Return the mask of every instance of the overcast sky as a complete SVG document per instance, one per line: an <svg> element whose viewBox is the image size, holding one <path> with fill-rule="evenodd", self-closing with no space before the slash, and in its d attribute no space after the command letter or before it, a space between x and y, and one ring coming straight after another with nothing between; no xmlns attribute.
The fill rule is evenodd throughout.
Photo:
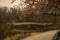
<svg viewBox="0 0 60 40"><path fill-rule="evenodd" d="M0 6L6 6L11 4L9 3L13 0L0 0Z"/></svg>
<svg viewBox="0 0 60 40"><path fill-rule="evenodd" d="M12 4L10 3L14 0L0 0L0 6L10 6L17 5L21 2L25 0L15 0Z"/></svg>
<svg viewBox="0 0 60 40"><path fill-rule="evenodd" d="M19 8L22 10L28 6L30 4L26 4L25 1L27 0L0 0L0 7L4 7L5 6L9 8L10 7L18 6L16 7Z"/></svg>

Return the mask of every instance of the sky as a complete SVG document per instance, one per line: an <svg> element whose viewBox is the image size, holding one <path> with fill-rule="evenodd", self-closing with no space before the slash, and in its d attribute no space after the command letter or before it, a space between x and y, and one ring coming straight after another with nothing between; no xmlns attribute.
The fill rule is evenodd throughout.
<svg viewBox="0 0 60 40"><path fill-rule="evenodd" d="M23 8L27 7L27 5L30 5L25 3L26 0L0 0L0 7L4 7L4 6L8 7L12 7L17 6L17 8L25 9ZM12 2L13 1L15 2Z"/></svg>
<svg viewBox="0 0 60 40"><path fill-rule="evenodd" d="M0 6L7 6L11 4L12 0L0 0Z"/></svg>
<svg viewBox="0 0 60 40"><path fill-rule="evenodd" d="M14 0L0 0L0 6L10 6L17 5L21 2L26 0L16 0L12 3L10 3Z"/></svg>

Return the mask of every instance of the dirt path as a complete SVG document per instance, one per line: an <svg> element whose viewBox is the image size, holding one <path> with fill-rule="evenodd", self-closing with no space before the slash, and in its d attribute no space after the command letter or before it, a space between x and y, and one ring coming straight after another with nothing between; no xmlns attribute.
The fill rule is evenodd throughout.
<svg viewBox="0 0 60 40"><path fill-rule="evenodd" d="M53 36L57 33L55 32L59 32L56 30L52 31L49 31L38 35L32 36L21 40L52 40Z"/></svg>

